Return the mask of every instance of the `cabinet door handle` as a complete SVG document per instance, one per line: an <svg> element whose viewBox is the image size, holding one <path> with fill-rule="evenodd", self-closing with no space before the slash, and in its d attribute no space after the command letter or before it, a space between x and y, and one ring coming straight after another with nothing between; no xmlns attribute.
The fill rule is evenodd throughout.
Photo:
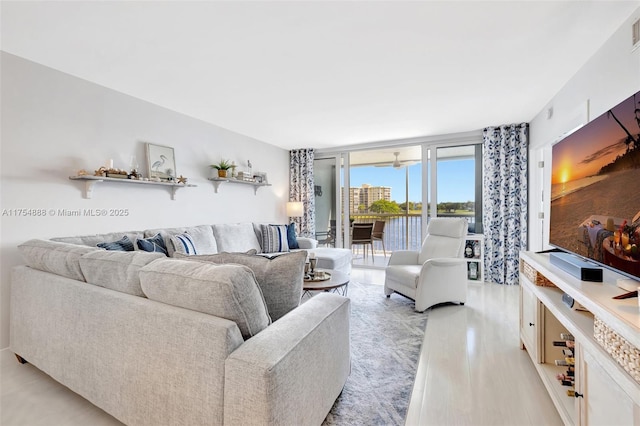
<svg viewBox="0 0 640 426"><path fill-rule="evenodd" d="M584 395L577 392L574 392L574 397L576 398L583 397Z"/></svg>
<svg viewBox="0 0 640 426"><path fill-rule="evenodd" d="M530 326L534 326L535 324L530 322L529 325Z"/></svg>

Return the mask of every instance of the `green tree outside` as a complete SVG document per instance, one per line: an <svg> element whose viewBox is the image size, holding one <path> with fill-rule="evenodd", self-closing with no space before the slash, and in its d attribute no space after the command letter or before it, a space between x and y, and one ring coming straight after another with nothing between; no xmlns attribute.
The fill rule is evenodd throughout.
<svg viewBox="0 0 640 426"><path fill-rule="evenodd" d="M369 210L376 213L400 213L403 211L398 204L394 201L381 200L377 200L370 205Z"/></svg>

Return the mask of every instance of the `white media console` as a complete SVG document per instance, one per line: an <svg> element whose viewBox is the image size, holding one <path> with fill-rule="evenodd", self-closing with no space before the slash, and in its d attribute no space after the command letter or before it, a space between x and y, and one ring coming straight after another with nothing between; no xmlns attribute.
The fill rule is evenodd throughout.
<svg viewBox="0 0 640 426"><path fill-rule="evenodd" d="M617 281L624 277L607 269L603 271L603 282L593 282L581 281L551 263L548 254L522 252L520 256L520 341L522 349L527 350L564 423L568 425L604 424L609 425L640 425L640 307L637 298L612 299L628 291L616 286ZM562 300L565 293L584 308L580 310L570 308ZM565 375L566 381L558 380L557 375ZM570 348L562 345L572 338L574 342L568 344ZM569 366L557 366L556 359L561 364L565 363Z"/></svg>

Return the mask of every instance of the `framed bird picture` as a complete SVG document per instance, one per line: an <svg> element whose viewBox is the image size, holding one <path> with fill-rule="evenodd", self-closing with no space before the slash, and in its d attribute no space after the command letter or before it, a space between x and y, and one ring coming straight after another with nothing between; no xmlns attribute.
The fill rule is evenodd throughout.
<svg viewBox="0 0 640 426"><path fill-rule="evenodd" d="M174 181L177 175L176 171L174 149L170 147L147 143L146 146L146 151L148 171L148 176L150 180Z"/></svg>

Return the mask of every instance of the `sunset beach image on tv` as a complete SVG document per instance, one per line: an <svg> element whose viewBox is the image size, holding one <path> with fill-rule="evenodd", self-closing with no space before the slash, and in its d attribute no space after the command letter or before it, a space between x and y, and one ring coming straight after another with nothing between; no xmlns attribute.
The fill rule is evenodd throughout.
<svg viewBox="0 0 640 426"><path fill-rule="evenodd" d="M637 92L616 106L563 139L552 147L551 207L549 244L619 270L628 275L640 278L640 92Z"/></svg>

